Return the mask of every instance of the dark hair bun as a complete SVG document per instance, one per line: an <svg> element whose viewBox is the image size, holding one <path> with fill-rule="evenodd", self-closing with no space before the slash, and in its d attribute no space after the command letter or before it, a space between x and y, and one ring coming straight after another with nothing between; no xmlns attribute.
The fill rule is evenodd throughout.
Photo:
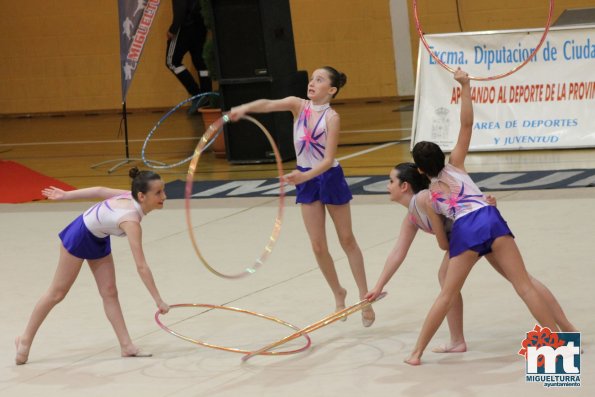
<svg viewBox="0 0 595 397"><path fill-rule="evenodd" d="M135 179L140 173L140 169L139 171L138 167L132 167L129 171L129 177L133 179Z"/></svg>
<svg viewBox="0 0 595 397"><path fill-rule="evenodd" d="M339 77L337 83L340 89L342 87L346 84L347 80L347 77L344 73L340 72L339 75Z"/></svg>

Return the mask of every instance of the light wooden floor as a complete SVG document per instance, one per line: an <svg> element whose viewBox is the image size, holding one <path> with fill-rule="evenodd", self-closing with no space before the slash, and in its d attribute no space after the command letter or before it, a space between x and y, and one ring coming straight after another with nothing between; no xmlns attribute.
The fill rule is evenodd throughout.
<svg viewBox="0 0 595 397"><path fill-rule="evenodd" d="M93 170L90 166L106 160L125 157L124 137L118 135L120 116L116 114L100 114L59 117L13 118L0 118L0 150L7 150L0 154L2 159L12 160L78 187L102 184L125 188L128 184L127 171L130 166L123 166L111 175L106 172L115 162ZM337 105L337 109L343 113L343 132L339 157L375 147L376 141L381 143L399 141L410 136L411 111L395 111L411 103L391 101L368 104ZM200 116L189 117L182 109L168 119L153 136L147 148L147 157L171 164L189 156L204 131ZM226 179L276 176L275 166L271 164L257 165L231 165L224 159L216 159L211 152L202 156L199 172L202 179ZM344 165L352 173L374 174L383 173L399 157L407 156L407 143L389 150L373 152L362 161L360 157ZM130 157L140 158L142 146L148 133L165 112L134 112L128 116ZM159 171L167 181L183 178L189 165L185 164L176 168ZM294 168L294 161L284 163L288 170ZM135 162L143 168L143 162ZM368 120L376 120L371 125Z"/></svg>
<svg viewBox="0 0 595 397"><path fill-rule="evenodd" d="M116 339L104 315L92 276L85 266L68 296L49 316L37 335L27 366L14 366L14 337L22 331L34 305L51 280L58 254L57 232L92 203L37 203L0 205L0 319L0 396L93 396L198 397L277 396L451 396L456 397L518 395L527 396L595 396L595 357L592 346L595 335L594 244L595 229L594 188L498 192L499 207L514 231L529 271L553 291L571 319L583 333L582 388L574 390L550 389L524 381L525 363L517 353L526 332L534 326L533 318L510 286L482 260L474 268L464 288L466 333L470 351L464 354L443 355L427 352L422 367L414 368L401 363L411 350L428 309L440 289L435 277L442 254L430 236L418 236L404 264L387 288L389 295L375 305L378 321L369 329L362 328L359 314L312 333L313 347L305 353L283 357L257 357L242 365L239 355L198 347L165 333L153 322L154 304L140 281L126 239L112 238L120 298L130 334L138 345L154 354L152 358L120 359ZM299 207L287 200L281 235L271 257L255 275L235 282L215 277L200 264L188 240L183 200L168 200L164 210L151 213L143 222L144 250L164 299L169 303L198 303L225 304L280 317L301 327L317 321L333 310L333 300L310 250ZM127 166L108 176L106 168L90 169L91 164L123 156L124 146L117 134L119 118L116 114L23 119L0 119L0 159L10 159L79 187L101 185L128 188ZM277 199L265 198L195 200L191 210L203 254L223 270L241 269L264 245L276 211ZM337 106L344 122L339 157L347 175L386 175L395 163L409 159L410 111L394 111L410 103L385 102ZM252 350L290 333L276 325L218 312L174 310L163 319L178 331L211 342ZM354 231L364 254L369 285L376 282L406 211L383 196L356 196L351 204ZM594 150L566 150L530 152L478 153L469 156L470 171L595 168ZM171 163L190 154L196 143L199 119L179 114L160 130L150 148L153 158ZM230 165L207 154L201 163L201 177L214 179L268 177L276 175L273 165ZM346 259L327 218L330 251L351 305L357 301L356 290ZM147 133L163 112L130 115L131 154L136 157ZM185 178L186 166L161 172L166 181ZM430 346L448 341L446 325L442 326Z"/></svg>
<svg viewBox="0 0 595 397"><path fill-rule="evenodd" d="M124 134L118 134L121 116L117 114L99 114L95 115L74 115L59 117L0 118L0 159L14 160L26 166L79 188L98 185L126 188L130 187L127 172L133 164L146 168L140 160L124 166L110 174L106 173L116 162L92 169L92 165L108 160L125 158ZM397 162L410 161L409 143L412 121L411 101L386 100L364 103L339 104L335 106L342 119L342 131L338 156L347 175L385 175ZM497 171L587 168L595 168L595 149L535 151L488 153L476 153L469 156L467 162L470 171ZM149 143L146 154L148 158L171 164L190 156L204 130L200 116L189 117L182 109L169 118L156 132ZM231 165L224 159L217 159L211 152L202 156L197 178L206 179L243 179L273 177L277 174L275 165ZM143 144L148 133L166 111L145 112L134 112L128 116L130 157L140 158ZM187 163L178 167L158 171L167 182L177 179L184 179L187 169ZM294 161L284 163L285 170L294 169Z"/></svg>

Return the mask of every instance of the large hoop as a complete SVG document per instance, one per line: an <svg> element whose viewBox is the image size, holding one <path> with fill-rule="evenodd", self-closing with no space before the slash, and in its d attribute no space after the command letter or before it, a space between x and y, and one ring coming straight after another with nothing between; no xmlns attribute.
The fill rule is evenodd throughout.
<svg viewBox="0 0 595 397"><path fill-rule="evenodd" d="M382 292L373 302L366 299L362 300L356 304L334 313L300 330L288 336L252 352L242 357L242 361L244 362L257 355L268 354L270 350L297 338L301 336L304 336L311 332L335 322L344 318L378 301L386 296L387 292Z"/></svg>
<svg viewBox="0 0 595 397"><path fill-rule="evenodd" d="M521 63L507 72L493 76L481 77L469 75L468 77L472 80L483 81L489 81L499 79L511 75L523 67L535 56L547 37L551 23L554 6L554 0L549 0L549 12L547 22L542 36L538 44L529 56ZM432 58L445 69L454 74L455 73L455 69L451 67L438 58L431 50L424 36L423 29L419 20L417 9L417 0L413 0L413 8L416 26L418 34L424 46Z"/></svg>
<svg viewBox="0 0 595 397"><path fill-rule="evenodd" d="M145 155L145 151L149 141L155 132L165 120L186 103L195 99L199 99L199 103L208 96L212 95L215 96L219 96L219 94L215 92L206 92L188 98L178 104L167 112L155 125L148 134L141 150L141 158L144 164L148 167L156 169L169 169L184 164L192 159L193 155L190 156L173 164L157 164L146 159ZM212 138L202 149L204 152L215 140L218 137L222 130L218 130Z"/></svg>
<svg viewBox="0 0 595 397"><path fill-rule="evenodd" d="M298 331L298 327L275 317L234 307L218 305L191 303L187 303L185 304L179 304L169 305L170 309L182 307L199 307L211 309L219 309L237 312L247 314L272 321ZM217 345L200 340L188 337L176 332L163 324L159 317L161 312L157 311L154 316L157 324L165 331L181 339L201 346L236 353L248 354L251 352L245 350ZM311 340L308 335L303 335L306 340L306 344L302 347L294 350L269 352L263 353L261 354L274 355L286 355L298 353L307 350L311 345Z"/></svg>
<svg viewBox="0 0 595 397"><path fill-rule="evenodd" d="M241 118L250 121L258 126L265 135L272 147L275 157L280 180L279 193L279 202L277 214L272 231L262 253L253 264L245 268L242 272L235 274L225 274L218 271L210 264L202 254L197 244L190 212L190 205L192 193L193 178L201 155L205 146L211 139L212 135L222 127L224 123L229 122L229 117L225 115L210 126L199 141L189 166L186 182L185 197L186 218L190 237L193 247L200 260L207 269L219 277L233 279L241 278L255 273L271 253L280 233L284 209L285 191L282 181L283 177L283 169L281 156L273 138L267 129L259 122L248 115Z"/></svg>

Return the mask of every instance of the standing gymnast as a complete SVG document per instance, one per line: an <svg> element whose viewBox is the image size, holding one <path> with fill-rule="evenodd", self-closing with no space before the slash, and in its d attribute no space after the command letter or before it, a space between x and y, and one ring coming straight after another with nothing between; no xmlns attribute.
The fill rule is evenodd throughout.
<svg viewBox="0 0 595 397"><path fill-rule="evenodd" d="M487 204L482 193L463 168L471 138L473 123L473 110L471 96L470 81L468 74L458 69L453 76L461 85L461 124L457 142L449 158L449 162L445 165L445 155L438 145L432 142L423 141L416 144L413 149L413 158L418 167L430 180L430 194L427 200L419 203L427 214L435 232L439 245L444 249L448 248L450 257L444 283L439 295L428 313L413 351L405 362L411 365L421 365L421 357L429 342L439 327L462 287L471 269L481 256L490 253L502 269L520 297L525 303L540 325L558 331L553 313L532 283L524 265L522 257L514 240L512 233L496 207ZM440 215L450 218L453 222L449 241L441 224Z"/></svg>
<svg viewBox="0 0 595 397"><path fill-rule="evenodd" d="M350 207L349 203L352 197L341 167L335 158L340 132L340 117L330 106L330 102L337 94L346 82L346 75L329 66L314 70L308 85L307 100L296 97L288 97L278 100L258 100L231 109L229 116L232 121L236 121L248 113L264 113L278 111L291 111L294 116L294 143L297 159L297 169L284 176L284 180L296 187L297 195L296 202L301 204L302 217L318 264L334 295L336 310L344 310L347 292L340 284L332 257L329 252L325 228L325 214L327 210L333 222L341 245L345 252L362 300L367 292L367 284L362 253L353 234ZM375 319L375 313L370 305L362 311L362 322L365 327L371 326Z"/></svg>
<svg viewBox="0 0 595 397"><path fill-rule="evenodd" d="M146 357L151 356L134 345L127 330L119 301L115 280L114 260L111 254L110 235L127 236L139 275L155 302L160 312L167 313L170 308L162 299L156 286L150 269L145 259L142 244L142 232L140 224L143 217L154 209L161 209L166 198L164 184L159 175L151 171L140 171L135 167L130 170L129 174L132 179L131 191L100 187L96 187L67 191L52 187L42 190L43 195L52 200L91 199L103 199L77 218L59 234L61 241L58 267L48 290L39 300L33 311L23 334L16 338L16 364L21 365L27 362L30 349L37 331L46 317L56 304L63 300L80 272L82 264L86 259L96 281L103 303L105 312L117 336L123 357Z"/></svg>
<svg viewBox="0 0 595 397"><path fill-rule="evenodd" d="M429 182L425 176L419 173L414 163L401 163L394 167L389 174L388 190L391 200L408 208L408 215L403 219L398 239L386 260L384 268L376 284L366 295L366 299L373 301L379 296L385 286L402 264L418 230L434 234L433 228L428 216L418 203L428 199L429 192L428 188ZM434 348L433 352L440 353L465 352L467 347L464 335L463 320L463 299L459 291L455 296L452 304L446 315L450 334L450 343ZM529 275L531 281L542 297L552 309L557 324L564 332L573 332L578 331L567 318L559 303L549 289L538 280ZM439 270L439 282L442 287L447 272L449 257L446 251ZM508 279L492 253L484 255L486 259L499 274ZM450 219L441 216L445 230L449 230L451 223ZM486 202L491 205L495 205L495 199L487 195Z"/></svg>

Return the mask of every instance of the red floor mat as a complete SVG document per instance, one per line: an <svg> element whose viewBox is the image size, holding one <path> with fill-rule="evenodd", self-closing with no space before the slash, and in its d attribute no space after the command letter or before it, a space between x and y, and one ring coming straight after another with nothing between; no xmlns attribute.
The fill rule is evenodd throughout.
<svg viewBox="0 0 595 397"><path fill-rule="evenodd" d="M49 186L54 186L66 190L73 190L75 188L58 180L46 176L17 163L12 161L0 160L0 203L21 203L45 199L41 193L42 189Z"/></svg>

